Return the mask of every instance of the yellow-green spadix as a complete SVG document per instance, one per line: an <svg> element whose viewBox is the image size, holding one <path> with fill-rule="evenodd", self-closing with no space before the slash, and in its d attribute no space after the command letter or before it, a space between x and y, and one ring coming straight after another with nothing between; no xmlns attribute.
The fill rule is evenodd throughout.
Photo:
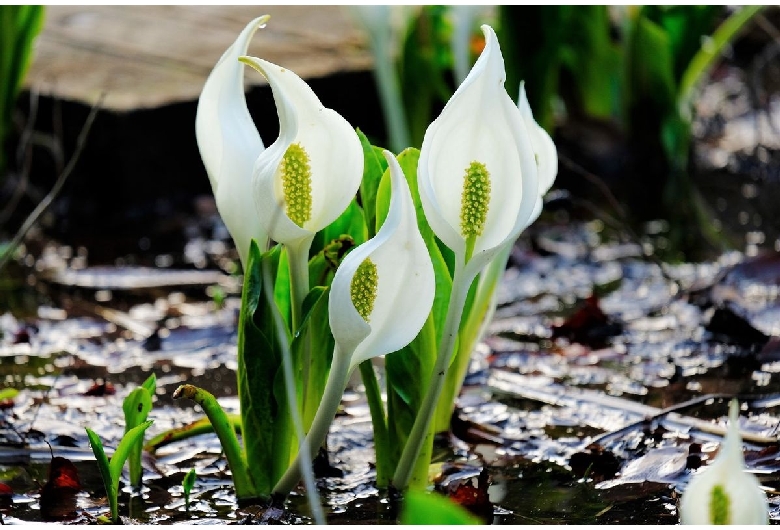
<svg viewBox="0 0 780 530"><path fill-rule="evenodd" d="M256 57L241 57L241 61L251 66L265 76L272 90L277 109L280 130L278 138L257 158L253 178L253 194L260 221L274 241L286 244L295 244L312 237L342 214L357 192L363 174L363 154L359 138L350 124L334 110L324 107L307 83L290 70Z"/></svg>
<svg viewBox="0 0 780 530"><path fill-rule="evenodd" d="M738 424L739 408L737 401L731 400L728 429L715 460L697 473L689 482L683 493L680 503L681 524L704 525L722 524L741 525L769 524L768 517L769 510L766 496L755 476L746 472L742 448L742 441Z"/></svg>
<svg viewBox="0 0 780 530"><path fill-rule="evenodd" d="M390 152L384 151L385 156L388 161L391 181L391 200L388 216L376 236L358 247L346 256L336 272L331 288L329 303L329 320L338 350L342 355L349 355L352 368L367 359L399 350L413 340L423 326L432 306L435 292L435 278L431 260L417 225L415 209L408 185L396 159Z"/></svg>
<svg viewBox="0 0 780 530"><path fill-rule="evenodd" d="M268 238L267 232L260 224L252 194L252 178L254 163L264 149L264 145L247 109L244 91L244 65L238 61L239 57L245 55L250 41L257 29L262 27L269 18L266 14L251 21L219 60L205 83L198 102L196 118L196 137L201 156L209 178L219 212L238 249L242 264L246 265L251 240L255 239L263 249Z"/></svg>
<svg viewBox="0 0 780 530"><path fill-rule="evenodd" d="M458 261L469 269L481 270L506 243L513 242L528 224L536 208L540 185L531 138L520 110L503 88L506 77L502 55L495 33L489 26L482 25L487 45L466 78L450 99L440 115L427 129L423 141L418 168L418 181L422 205L428 222L435 233L455 254Z"/></svg>

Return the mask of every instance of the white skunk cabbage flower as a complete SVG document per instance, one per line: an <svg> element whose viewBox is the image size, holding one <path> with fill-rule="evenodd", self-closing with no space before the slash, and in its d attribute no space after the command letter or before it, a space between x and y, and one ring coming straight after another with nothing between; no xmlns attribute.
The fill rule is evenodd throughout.
<svg viewBox="0 0 780 530"><path fill-rule="evenodd" d="M345 257L333 279L329 300L329 321L339 353L350 356L351 369L367 359L399 350L412 341L422 328L431 310L435 293L435 276L430 256L418 228L415 208L408 185L396 158L388 151L383 151L389 165L392 194L387 218L375 237L356 248Z"/></svg>
<svg viewBox="0 0 780 530"><path fill-rule="evenodd" d="M269 81L276 104L280 125L279 138L256 159L253 178L253 195L261 224L273 240L288 245L295 245L312 239L316 233L331 223L346 209L358 190L363 171L363 152L358 136L350 124L336 112L324 107L307 83L291 71L259 58L241 57L241 61L257 70Z"/></svg>
<svg viewBox="0 0 780 530"><path fill-rule="evenodd" d="M432 308L435 291L435 278L433 266L426 246L418 229L415 208L407 182L395 157L388 151L383 151L389 165L391 181L391 197L389 211L384 223L376 235L350 252L339 265L330 288L329 299L329 322L335 341L332 363L320 405L313 420L305 441L310 452L316 451L326 439L328 430L335 416L350 375L356 366L366 360L399 350L412 341L421 330ZM274 488L274 493L287 495L300 479L300 452Z"/></svg>
<svg viewBox="0 0 780 530"><path fill-rule="evenodd" d="M712 463L691 479L683 493L680 503L681 523L689 525L705 525L720 524L745 525L768 524L768 506L766 496L755 476L745 471L745 464L742 449L742 441L738 425L739 407L736 400L731 400L728 430L717 456Z"/></svg>
<svg viewBox="0 0 780 530"><path fill-rule="evenodd" d="M429 224L438 237L456 254L456 267L466 265L466 277L473 277L507 244L511 244L532 219L539 196L539 177L530 135L520 110L503 88L506 77L503 59L496 35L490 26L482 25L487 45L466 78L448 102L439 117L428 127L423 141L418 168L418 182L422 205Z"/></svg>
<svg viewBox="0 0 780 530"><path fill-rule="evenodd" d="M525 91L524 83L521 83L518 104L522 116L529 134L537 166L539 185L537 202L528 225L537 219L541 212L543 204L543 197L550 189L558 172L558 162L557 149L550 136L534 119Z"/></svg>
<svg viewBox="0 0 780 530"><path fill-rule="evenodd" d="M206 81L198 102L195 125L198 147L209 178L219 212L238 249L242 264L246 265L251 239L255 239L261 248L265 247L268 237L258 218L251 190L253 167L256 159L264 149L264 145L248 111L244 91L244 65L237 61L239 57L246 54L249 43L256 30L264 26L270 16L264 15L251 21L221 57Z"/></svg>

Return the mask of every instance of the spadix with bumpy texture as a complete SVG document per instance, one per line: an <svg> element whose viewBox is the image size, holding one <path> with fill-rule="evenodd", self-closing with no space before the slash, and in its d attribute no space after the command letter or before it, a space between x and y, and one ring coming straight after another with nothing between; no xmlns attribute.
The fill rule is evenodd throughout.
<svg viewBox="0 0 780 530"><path fill-rule="evenodd" d="M682 524L697 525L727 524L736 525L769 524L768 516L769 512L766 495L762 489L756 477L746 471L742 448L742 440L738 424L739 408L736 398L730 404L728 429L715 460L692 477L682 495L679 508Z"/></svg>
<svg viewBox="0 0 780 530"><path fill-rule="evenodd" d="M466 171L463 188L461 210L461 230L464 238L475 237L482 234L487 215L490 198L490 181L489 174L484 164L477 162L472 162Z"/></svg>
<svg viewBox="0 0 780 530"><path fill-rule="evenodd" d="M350 124L334 110L324 107L307 83L290 70L256 57L240 57L241 61L259 71L267 80L272 90L279 118L279 137L257 159L252 177L254 198L259 218L273 240L285 244L294 244L309 239L336 219L347 207L357 192L363 174L363 154L359 138Z"/></svg>
<svg viewBox="0 0 780 530"><path fill-rule="evenodd" d="M298 142L289 146L283 157L279 167L283 189L287 217L301 228L311 217L311 169L308 155L303 147Z"/></svg>
<svg viewBox="0 0 780 530"><path fill-rule="evenodd" d="M376 265L372 262L370 258L366 258L358 267L352 278L350 285L350 293L352 302L356 310L365 321L369 322L376 298L377 285L378 279Z"/></svg>

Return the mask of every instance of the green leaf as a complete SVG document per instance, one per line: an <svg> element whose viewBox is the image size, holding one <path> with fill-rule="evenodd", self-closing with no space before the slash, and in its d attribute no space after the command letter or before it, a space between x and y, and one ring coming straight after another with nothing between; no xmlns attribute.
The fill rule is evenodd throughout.
<svg viewBox="0 0 780 530"><path fill-rule="evenodd" d="M439 494L413 490L409 490L404 496L404 502L400 520L401 525L479 525L484 523L461 506L447 498Z"/></svg>
<svg viewBox="0 0 780 530"><path fill-rule="evenodd" d="M95 456L110 506L112 520L115 521L118 519L118 509L117 505L118 485L114 483L110 468L109 460L106 454L99 436L93 431L86 427L87 435L93 452Z"/></svg>
<svg viewBox="0 0 780 530"><path fill-rule="evenodd" d="M572 10L569 6L559 6L562 12L559 16L565 19L566 35L566 45L561 47L561 58L567 70L575 80L574 89L579 98L579 106L587 115L603 119L609 119L618 115L621 110L618 104L621 77L622 57L617 46L610 37L611 24L607 6L579 6Z"/></svg>
<svg viewBox="0 0 780 530"><path fill-rule="evenodd" d="M147 390L152 396L156 393L156 376L153 372L150 375L144 382L141 386Z"/></svg>
<svg viewBox="0 0 780 530"><path fill-rule="evenodd" d="M407 347L386 356L388 417L387 422L390 467L394 469L412 426L425 393L425 386L430 379L441 336L452 286L452 280L449 268L440 250L439 243L428 223L420 199L417 182L417 167L419 159L419 150L410 147L396 157L408 183L415 206L418 226L431 256L436 280L436 291L431 313L420 333ZM386 218L390 203L389 173L385 173L377 194L377 219L380 223ZM427 464L432 446L426 446L418 462L426 461L426 469L414 475L424 474L427 478Z"/></svg>
<svg viewBox="0 0 780 530"><path fill-rule="evenodd" d="M123 408L125 420L125 433L144 422L152 408L152 399L150 391L147 388L151 379L152 393L154 390L155 379L150 378L142 386L135 389L126 397L123 403ZM143 447L143 437L141 437L135 447L132 448L129 459L129 464L131 484L134 488L140 486L142 477L142 472L141 455Z"/></svg>
<svg viewBox="0 0 780 530"><path fill-rule="evenodd" d="M192 489L194 486L197 477L195 469L191 468L184 477L182 483L182 487L185 500L185 509L189 512L189 500Z"/></svg>
<svg viewBox="0 0 780 530"><path fill-rule="evenodd" d="M717 29L710 38L703 42L698 50L687 65L681 76L680 87L678 98L678 105L686 111L691 102L693 91L696 86L707 73L723 51L736 37L748 22L763 10L764 6L755 5L742 7L727 18Z"/></svg>
<svg viewBox="0 0 780 530"><path fill-rule="evenodd" d="M674 77L674 61L671 44L667 33L657 24L640 13L633 27L633 33L629 44L627 98L628 108L645 105L652 102L660 113L665 115L669 112L676 112L675 106L676 96L676 83Z"/></svg>
<svg viewBox="0 0 780 530"><path fill-rule="evenodd" d="M113 484L118 484L124 464L127 459L134 444L142 441L145 431L153 422L151 419L142 423L125 433L109 462L109 468Z"/></svg>
<svg viewBox="0 0 780 530"><path fill-rule="evenodd" d="M301 328L292 341L291 349L298 374L304 372L300 365L306 341L308 341L311 363L308 370L309 379L307 382L299 381L298 395L303 404L303 412L302 417L304 430L308 431L323 395L330 367L335 342L330 329L328 314L328 289L324 287L314 287L304 300L304 318ZM285 394L283 377L277 378L276 387L278 399L282 399Z"/></svg>
<svg viewBox="0 0 780 530"><path fill-rule="evenodd" d="M0 81L0 139L0 145L4 145L11 125L11 119L16 100L31 61L34 40L43 27L44 17L44 8L40 6L16 5L2 5L0 9ZM0 176L4 170L4 152L0 148Z"/></svg>
<svg viewBox="0 0 780 530"><path fill-rule="evenodd" d="M270 261L271 270L288 270L279 263L279 254L278 246L261 255L257 245L254 241L250 246L244 281L238 335L238 362L237 373L245 455L251 481L258 495L268 498L274 485L289 464L290 444L294 437L286 399L279 399L274 391L276 376L281 372L282 360L281 346L271 311L278 311L277 307L269 306L263 292L262 266L264 261Z"/></svg>
<svg viewBox="0 0 780 530"><path fill-rule="evenodd" d="M376 211L375 207L377 190L380 181L387 167L387 163L382 154L378 149L371 145L366 136L357 128L357 133L363 149L364 159L364 169L359 191L360 195L360 201L364 214L364 221L367 227L368 232L367 237L373 237L375 234L376 218Z"/></svg>

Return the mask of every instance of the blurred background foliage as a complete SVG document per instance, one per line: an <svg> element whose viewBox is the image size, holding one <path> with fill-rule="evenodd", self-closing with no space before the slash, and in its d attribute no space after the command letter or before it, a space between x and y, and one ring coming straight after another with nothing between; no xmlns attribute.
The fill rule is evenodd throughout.
<svg viewBox="0 0 780 530"><path fill-rule="evenodd" d="M356 16L370 34L390 31L382 46L372 46L375 57L394 61L398 100L394 111L405 116L392 118L385 108L386 124L406 123L407 131L387 134L389 138L405 138L419 148L427 125L436 117L463 77L485 44L478 26L488 22L496 28L507 68L507 90L515 100L522 80L536 119L558 141L561 129L578 129L582 136L597 135L605 129L625 148L606 163L620 174L616 182L606 177L603 185L614 195L617 212L611 212L631 230L640 231L643 224L658 219L668 221L668 239L659 255L667 260L697 259L712 251L722 251L732 245L725 233L714 228L713 214L692 182L691 139L694 114L693 98L713 66L763 7L749 6L732 9L722 6L512 6L497 7L457 6L392 7L395 13L376 17ZM372 5L352 8L354 12L376 9ZM599 167L588 168L601 179ZM395 151L405 146L393 145Z"/></svg>
<svg viewBox="0 0 780 530"><path fill-rule="evenodd" d="M4 146L12 127L13 112L17 97L22 87L23 81L31 61L34 38L40 33L43 26L44 16L44 8L40 6L18 5L1 5L0 10L0 146ZM0 183L6 166L5 154L6 149L2 148L0 152Z"/></svg>

